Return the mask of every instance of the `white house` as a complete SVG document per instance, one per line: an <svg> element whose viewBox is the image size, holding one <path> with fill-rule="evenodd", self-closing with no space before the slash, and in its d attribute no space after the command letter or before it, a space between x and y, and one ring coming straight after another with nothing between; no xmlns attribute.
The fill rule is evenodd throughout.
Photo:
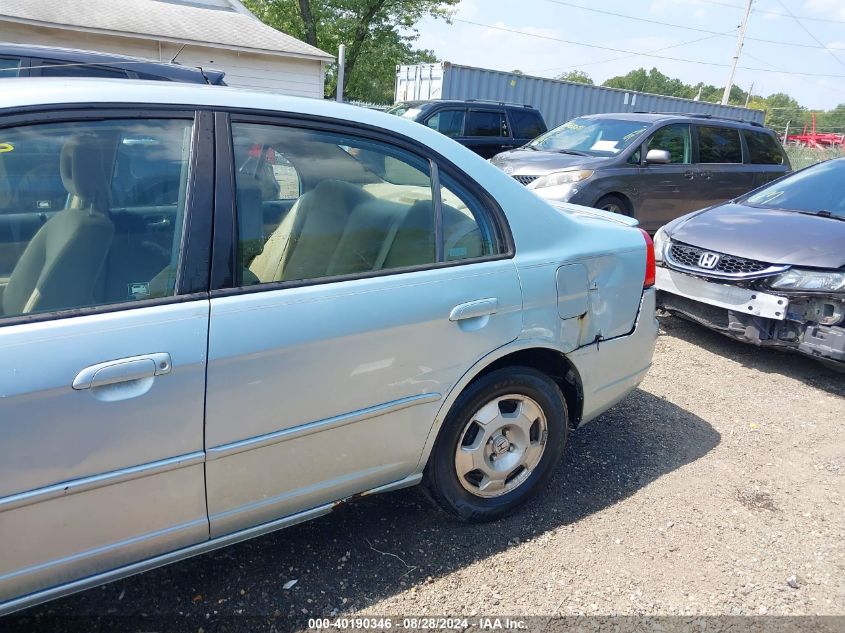
<svg viewBox="0 0 845 633"><path fill-rule="evenodd" d="M180 64L220 70L226 72L225 81L228 85L308 97L323 98L325 65L333 60L332 55L263 24L237 0L0 0L0 40L13 43L93 50L170 61L182 47L177 59Z"/></svg>

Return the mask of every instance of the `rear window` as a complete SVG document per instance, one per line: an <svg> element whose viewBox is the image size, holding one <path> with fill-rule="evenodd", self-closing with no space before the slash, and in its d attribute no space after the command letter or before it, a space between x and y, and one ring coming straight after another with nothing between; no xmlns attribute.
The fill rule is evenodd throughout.
<svg viewBox="0 0 845 633"><path fill-rule="evenodd" d="M700 126L698 130L699 134L699 154L701 163L743 163L739 132L737 129L706 126Z"/></svg>
<svg viewBox="0 0 845 633"><path fill-rule="evenodd" d="M749 154L749 159L752 164L764 164L779 165L783 163L783 154L778 143L771 135L764 132L758 132L747 130L743 132Z"/></svg>
<svg viewBox="0 0 845 633"><path fill-rule="evenodd" d="M538 112L526 109L527 110L511 110L510 114L513 127L513 135L517 138L531 139L535 138L546 131L546 126L542 118Z"/></svg>
<svg viewBox="0 0 845 633"><path fill-rule="evenodd" d="M489 111L469 111L467 119L465 136L490 137L509 136L503 112Z"/></svg>
<svg viewBox="0 0 845 633"><path fill-rule="evenodd" d="M18 77L20 72L21 60L18 58L0 58L0 79L7 78Z"/></svg>

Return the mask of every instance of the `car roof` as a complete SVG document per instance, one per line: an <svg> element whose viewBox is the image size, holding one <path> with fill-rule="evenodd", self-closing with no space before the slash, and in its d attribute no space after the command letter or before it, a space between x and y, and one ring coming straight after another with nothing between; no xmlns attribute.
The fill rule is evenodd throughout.
<svg viewBox="0 0 845 633"><path fill-rule="evenodd" d="M421 100L401 101L395 105L403 105L412 107L431 106L440 104L456 106L457 105L470 107L471 106L489 106L519 109L537 111L532 105L497 101L493 100L475 99L457 100L459 99L434 99L430 100Z"/></svg>
<svg viewBox="0 0 845 633"><path fill-rule="evenodd" d="M104 52L48 46L28 45L0 42L0 55L10 55L60 61L77 64L91 64L113 66L144 74L156 75L167 78L204 82L203 74L207 74L212 81L222 79L225 74L221 71L200 69L169 62L161 62L149 59Z"/></svg>
<svg viewBox="0 0 845 633"><path fill-rule="evenodd" d="M15 90L0 90L0 116L9 109L74 105L82 105L94 108L125 104L160 105L174 109L187 108L226 108L317 116L371 125L423 140L427 145L437 148L450 147L457 144L440 133L412 121L364 107L338 103L331 100L298 97L230 87L176 82L161 82L127 79L82 78L14 78Z"/></svg>
<svg viewBox="0 0 845 633"><path fill-rule="evenodd" d="M626 120L651 124L661 122L694 122L711 125L715 124L748 128L763 129L762 125L756 122L717 116L704 113L691 113L627 112L625 113L602 113L583 115L576 118Z"/></svg>

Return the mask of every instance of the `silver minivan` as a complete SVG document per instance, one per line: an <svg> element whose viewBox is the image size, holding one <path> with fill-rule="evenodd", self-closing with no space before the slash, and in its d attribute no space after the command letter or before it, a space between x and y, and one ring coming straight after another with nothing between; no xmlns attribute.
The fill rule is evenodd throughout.
<svg viewBox="0 0 845 633"><path fill-rule="evenodd" d="M688 212L735 198L786 174L791 170L788 159L774 132L757 124L703 115L624 113L591 115L576 118L542 135L520 148L498 154L491 162L545 199L584 205L627 215L637 219L642 227L652 232L668 222Z"/></svg>
<svg viewBox="0 0 845 633"><path fill-rule="evenodd" d="M453 140L410 121L357 107L222 88L131 81L23 79L0 96L0 614L320 516L348 497L423 483L446 512L465 521L486 521L511 512L543 486L560 460L569 431L601 414L635 388L649 368L656 338L653 244L631 219L576 207L554 208Z"/></svg>

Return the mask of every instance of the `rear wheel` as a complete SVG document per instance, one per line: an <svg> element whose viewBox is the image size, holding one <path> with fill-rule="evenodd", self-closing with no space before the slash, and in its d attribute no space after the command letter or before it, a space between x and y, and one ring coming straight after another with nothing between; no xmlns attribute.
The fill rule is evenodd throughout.
<svg viewBox="0 0 845 633"><path fill-rule="evenodd" d="M512 367L491 372L470 385L454 404L441 429L426 471L427 487L436 501L443 509L464 521L479 522L494 520L509 513L523 503L547 482L562 455L567 437L568 420L564 397L556 383L543 373L526 367Z"/></svg>
<svg viewBox="0 0 845 633"><path fill-rule="evenodd" d="M595 208L620 214L630 216L631 214L629 207L625 200L619 196L615 195L608 195L603 197L596 203Z"/></svg>

